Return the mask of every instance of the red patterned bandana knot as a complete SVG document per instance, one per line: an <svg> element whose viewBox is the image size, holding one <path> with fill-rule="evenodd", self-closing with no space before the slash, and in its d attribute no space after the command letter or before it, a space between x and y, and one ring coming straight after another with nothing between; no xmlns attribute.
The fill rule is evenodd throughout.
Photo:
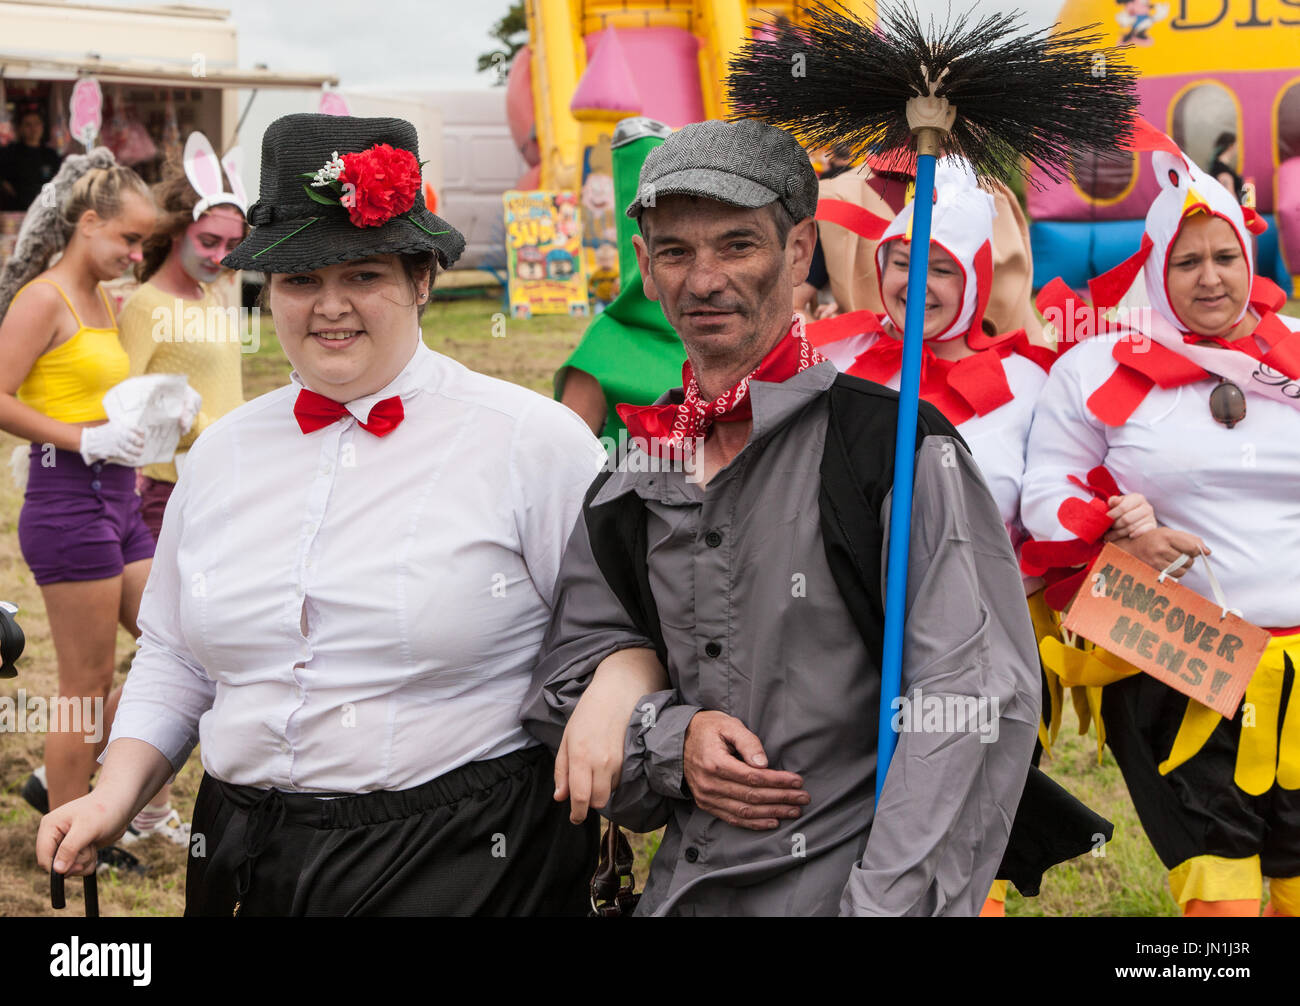
<svg viewBox="0 0 1300 1006"><path fill-rule="evenodd" d="M790 329L773 347L753 371L721 396L710 401L702 399L689 359L683 366L684 399L681 403L639 407L626 404L617 405L617 412L627 426L630 437L643 441L652 450L666 450L670 453L689 451L705 437L714 422L746 421L752 418L752 404L749 397L750 381L780 383L826 359L810 344L805 332L803 319L797 314L792 317Z"/></svg>

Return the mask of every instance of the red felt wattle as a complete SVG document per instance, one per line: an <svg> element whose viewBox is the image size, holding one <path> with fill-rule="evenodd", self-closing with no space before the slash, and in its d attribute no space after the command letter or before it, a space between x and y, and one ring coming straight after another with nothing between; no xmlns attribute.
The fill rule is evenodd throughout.
<svg viewBox="0 0 1300 1006"><path fill-rule="evenodd" d="M1091 412L1105 424L1115 427L1122 426L1142 402L1156 382L1128 367L1117 367L1111 375L1088 399L1086 404Z"/></svg>
<svg viewBox="0 0 1300 1006"><path fill-rule="evenodd" d="M1105 503L1097 499L1086 501L1071 497L1063 501L1058 510L1058 519L1062 527L1075 533L1081 541L1094 543L1100 540L1113 524L1113 520L1107 516L1107 507Z"/></svg>

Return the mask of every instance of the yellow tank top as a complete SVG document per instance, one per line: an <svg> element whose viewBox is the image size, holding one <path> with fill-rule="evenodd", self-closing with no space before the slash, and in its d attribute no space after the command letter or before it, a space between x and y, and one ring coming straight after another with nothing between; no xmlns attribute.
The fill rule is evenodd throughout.
<svg viewBox="0 0 1300 1006"><path fill-rule="evenodd" d="M78 325L78 330L71 338L38 357L17 393L18 400L55 420L72 423L107 419L102 400L107 390L129 377L129 359L120 342L117 328L91 328L83 324L66 293L51 279L35 279L19 290L14 299L33 283L43 282L54 286L67 305ZM111 320L114 314L106 293L99 287Z"/></svg>

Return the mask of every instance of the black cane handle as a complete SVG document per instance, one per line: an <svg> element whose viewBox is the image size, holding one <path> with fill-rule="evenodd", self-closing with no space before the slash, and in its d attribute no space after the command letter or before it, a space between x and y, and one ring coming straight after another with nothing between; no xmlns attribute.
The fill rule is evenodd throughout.
<svg viewBox="0 0 1300 1006"><path fill-rule="evenodd" d="M61 910L66 907L65 892L65 878L51 866L50 877L51 902L54 910Z"/></svg>
<svg viewBox="0 0 1300 1006"><path fill-rule="evenodd" d="M85 918L99 918L99 912L97 890L97 877L95 873L83 876L85 909ZM65 887L65 876L57 872L52 865L50 873L51 904L54 909L59 910L66 908Z"/></svg>

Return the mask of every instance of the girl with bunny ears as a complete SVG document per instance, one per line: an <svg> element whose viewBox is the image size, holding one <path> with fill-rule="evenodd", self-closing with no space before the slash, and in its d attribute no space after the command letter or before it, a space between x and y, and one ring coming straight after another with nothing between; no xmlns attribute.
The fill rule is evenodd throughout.
<svg viewBox="0 0 1300 1006"><path fill-rule="evenodd" d="M129 356L131 376L154 373L183 374L203 401L192 429L179 441L176 461L145 466L140 479L143 518L156 541L164 512L189 446L207 426L242 403L241 340L212 285L226 272L220 263L245 237L247 204L240 173L240 149L234 147L220 163L205 135L193 131L186 141L182 171L174 164L152 191L160 213L158 230L144 244L143 259L135 271L142 284L124 305L120 320L122 342Z"/></svg>
<svg viewBox="0 0 1300 1006"><path fill-rule="evenodd" d="M102 702L102 715L79 732L51 731L46 738L45 767L28 779L22 793L37 809L48 810L88 793L99 747L90 741L94 730L110 723L118 695L110 692L115 665L114 646L118 621L135 637L139 634L136 620L155 545L140 517L133 467L146 443L141 432L107 419L102 397L130 373L110 300L99 284L115 278L142 259L144 242L155 226L156 212L148 187L132 170L116 163L109 149L98 147L86 155L69 156L25 217L15 252L0 275L0 428L31 443L25 498L18 525L20 546L43 596L57 659L60 695L64 698L93 698ZM131 863L118 849L115 861ZM183 431L193 415L180 417Z"/></svg>

